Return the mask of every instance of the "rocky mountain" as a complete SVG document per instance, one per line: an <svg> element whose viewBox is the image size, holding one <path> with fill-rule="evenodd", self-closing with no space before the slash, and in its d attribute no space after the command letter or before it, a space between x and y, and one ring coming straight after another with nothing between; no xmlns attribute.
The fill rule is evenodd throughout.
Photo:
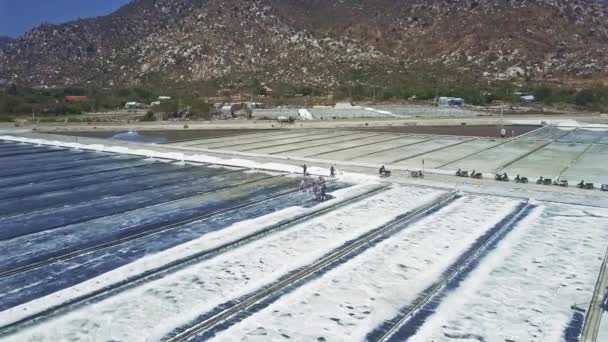
<svg viewBox="0 0 608 342"><path fill-rule="evenodd" d="M579 82L608 80L608 7L594 0L253 0L132 0L129 4L108 16L71 22L60 25L43 25L26 34L14 43L0 48L0 79L33 86L81 84L134 84L162 79L190 81L254 76L264 82L280 81L295 84L336 85L346 71L370 67L389 73L423 66L427 70L465 76L478 80L521 79Z"/></svg>

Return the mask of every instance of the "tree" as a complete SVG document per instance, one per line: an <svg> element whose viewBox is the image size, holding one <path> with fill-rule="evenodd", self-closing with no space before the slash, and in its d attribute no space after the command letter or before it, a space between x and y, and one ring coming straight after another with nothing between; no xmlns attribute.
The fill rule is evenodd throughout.
<svg viewBox="0 0 608 342"><path fill-rule="evenodd" d="M188 103L191 108L191 114L196 117L209 118L212 110L213 106L206 101L202 99L196 99L194 100L193 100Z"/></svg>
<svg viewBox="0 0 608 342"><path fill-rule="evenodd" d="M320 96L321 94L321 90L317 87L308 85L301 88L300 93L305 96Z"/></svg>
<svg viewBox="0 0 608 342"><path fill-rule="evenodd" d="M154 112L159 113L175 113L179 110L177 101L173 100L163 100L160 105L157 105L152 108Z"/></svg>
<svg viewBox="0 0 608 342"><path fill-rule="evenodd" d="M533 93L534 93L535 98L539 101L547 103L551 103L553 99L552 100L553 94L553 89L550 88L546 86L542 86L540 87L535 89Z"/></svg>
<svg viewBox="0 0 608 342"><path fill-rule="evenodd" d="M575 99L575 104L579 106L586 106L593 102L594 102L594 92L590 89L583 89L576 94Z"/></svg>

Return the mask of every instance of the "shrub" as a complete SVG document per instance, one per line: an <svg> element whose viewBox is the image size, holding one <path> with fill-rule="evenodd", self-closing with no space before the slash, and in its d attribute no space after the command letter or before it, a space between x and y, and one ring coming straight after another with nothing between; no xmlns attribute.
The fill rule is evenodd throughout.
<svg viewBox="0 0 608 342"><path fill-rule="evenodd" d="M155 115L153 111L148 111L141 119L141 121L147 122L156 121L156 119Z"/></svg>

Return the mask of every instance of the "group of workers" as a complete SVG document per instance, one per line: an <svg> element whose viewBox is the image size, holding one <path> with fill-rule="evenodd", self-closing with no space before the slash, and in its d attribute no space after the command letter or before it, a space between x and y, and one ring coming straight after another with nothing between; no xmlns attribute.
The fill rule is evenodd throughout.
<svg viewBox="0 0 608 342"><path fill-rule="evenodd" d="M305 192L312 190L315 197L315 200L320 201L325 201L327 198L327 189L325 180L321 175L318 179L314 179L306 177L302 180L300 187L300 191Z"/></svg>
<svg viewBox="0 0 608 342"><path fill-rule="evenodd" d="M316 179L309 178L308 168L306 164L302 165L304 179L301 181L300 191L304 192L312 190L315 196L315 200L324 201L328 199L327 192L327 188L325 180L321 175ZM336 178L336 169L333 165L330 167L329 174L330 178Z"/></svg>

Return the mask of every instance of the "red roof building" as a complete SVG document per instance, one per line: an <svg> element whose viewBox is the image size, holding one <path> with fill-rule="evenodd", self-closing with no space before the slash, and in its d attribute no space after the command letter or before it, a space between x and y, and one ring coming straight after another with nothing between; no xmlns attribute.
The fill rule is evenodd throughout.
<svg viewBox="0 0 608 342"><path fill-rule="evenodd" d="M86 96L65 96L65 100L69 102L78 102L87 101L88 99L88 97Z"/></svg>

